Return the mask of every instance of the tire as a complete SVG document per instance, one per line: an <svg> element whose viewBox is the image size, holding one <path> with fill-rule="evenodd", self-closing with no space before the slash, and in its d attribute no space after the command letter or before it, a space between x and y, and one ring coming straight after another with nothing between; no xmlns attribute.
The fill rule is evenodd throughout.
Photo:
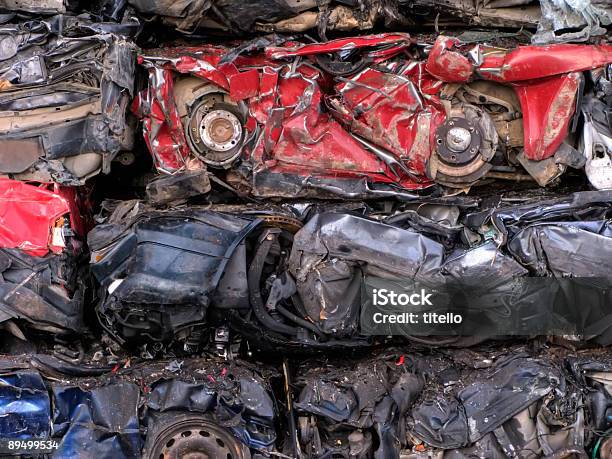
<svg viewBox="0 0 612 459"><path fill-rule="evenodd" d="M247 446L243 444L227 429L213 422L210 416L199 414L179 412L167 412L157 416L149 427L142 456L145 459L251 459L251 455Z"/></svg>

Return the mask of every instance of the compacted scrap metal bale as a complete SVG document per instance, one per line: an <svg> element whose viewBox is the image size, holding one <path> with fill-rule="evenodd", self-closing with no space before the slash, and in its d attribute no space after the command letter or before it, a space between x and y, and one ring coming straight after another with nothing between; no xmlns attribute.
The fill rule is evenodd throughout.
<svg viewBox="0 0 612 459"><path fill-rule="evenodd" d="M612 221L612 4L607 0L0 0L0 328L0 457L109 458L285 458L312 459L612 458Z"/></svg>

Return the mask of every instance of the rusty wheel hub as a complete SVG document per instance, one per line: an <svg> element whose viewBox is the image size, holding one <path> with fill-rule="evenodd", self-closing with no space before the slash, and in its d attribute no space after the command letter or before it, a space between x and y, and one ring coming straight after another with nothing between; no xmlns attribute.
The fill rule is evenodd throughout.
<svg viewBox="0 0 612 459"><path fill-rule="evenodd" d="M498 141L498 137L492 119L481 109L468 104L464 105L453 110L453 115L437 128L435 135L435 152L428 164L428 174L438 182L450 187L460 187L468 186L485 176L492 166L490 161L495 153Z"/></svg>
<svg viewBox="0 0 612 459"><path fill-rule="evenodd" d="M437 129L436 136L437 148L438 154L441 160L446 163L455 166L470 164L477 156L481 145L481 135L476 126L466 119L458 117L453 117Z"/></svg>
<svg viewBox="0 0 612 459"><path fill-rule="evenodd" d="M223 110L212 110L203 117L200 124L200 136L205 146L211 150L218 152L224 152L236 147L242 136L242 125L237 116L229 111Z"/></svg>

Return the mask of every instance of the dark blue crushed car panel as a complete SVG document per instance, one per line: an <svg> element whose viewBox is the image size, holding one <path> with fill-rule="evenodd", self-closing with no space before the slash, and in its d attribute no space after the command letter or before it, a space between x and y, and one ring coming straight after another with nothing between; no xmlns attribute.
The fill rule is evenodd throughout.
<svg viewBox="0 0 612 459"><path fill-rule="evenodd" d="M41 376L36 372L18 372L0 376L0 436L4 439L19 439L48 438L51 428L51 402L47 389Z"/></svg>
<svg viewBox="0 0 612 459"><path fill-rule="evenodd" d="M136 459L142 457L146 435L161 413L194 413L208 416L233 434L237 441L254 450L271 450L277 440L275 406L265 379L253 372L238 365L202 359L169 363L164 361L133 369L129 366L101 373L91 369L89 375L70 373L64 363L58 359L30 359L26 357L12 361L0 361L0 368L4 368L5 374L0 377L0 440L51 440L55 446L49 450L52 458L89 457L99 459ZM19 454L0 445L0 455L10 453ZM40 371L21 371L35 365Z"/></svg>
<svg viewBox="0 0 612 459"><path fill-rule="evenodd" d="M88 457L103 458L139 458L142 445L138 414L140 391L135 384L121 382L86 391L76 386L53 385L52 392L54 405L53 416L53 437L61 440L59 448L52 456L60 458Z"/></svg>

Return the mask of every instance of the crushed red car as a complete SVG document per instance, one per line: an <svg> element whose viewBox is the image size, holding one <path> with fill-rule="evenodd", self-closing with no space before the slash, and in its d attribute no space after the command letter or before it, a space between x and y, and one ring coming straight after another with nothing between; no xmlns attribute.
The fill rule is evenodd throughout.
<svg viewBox="0 0 612 459"><path fill-rule="evenodd" d="M234 187L244 189L256 196L283 197L331 197L358 198L395 195L408 197L436 185L462 189L486 180L534 181L543 187L556 179L568 168L585 169L595 188L607 188L601 181L602 154L586 150L583 138L593 131L579 121L583 102L596 98L597 87L609 83L609 67L612 61L612 46L563 44L544 46L519 46L514 49L463 43L457 38L441 36L429 43L421 42L402 32L331 40L325 43L274 42L260 39L234 47L212 45L144 51L138 58L149 74L148 87L135 98L134 111L143 119L144 137L160 173L207 168ZM602 135L608 139L609 125ZM604 145L604 157L610 154Z"/></svg>
<svg viewBox="0 0 612 459"><path fill-rule="evenodd" d="M79 262L84 252L83 240L87 226L80 216L79 201L73 190L54 185L32 185L19 181L0 179L0 197L2 201L2 211L0 215L0 277L0 321L9 332L22 339L26 339L20 327L23 322L36 329L62 335L80 333L84 329L83 310L87 281Z"/></svg>

